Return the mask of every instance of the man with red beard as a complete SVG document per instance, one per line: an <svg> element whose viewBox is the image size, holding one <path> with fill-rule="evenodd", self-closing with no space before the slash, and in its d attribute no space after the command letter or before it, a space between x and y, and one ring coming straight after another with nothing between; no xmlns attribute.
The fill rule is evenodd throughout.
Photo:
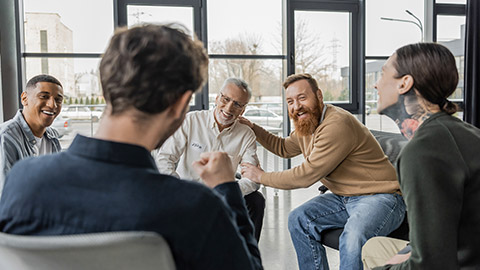
<svg viewBox="0 0 480 270"><path fill-rule="evenodd" d="M351 114L341 108L323 103L323 96L315 79L309 74L290 75L283 84L290 118L294 120L295 130L286 138L280 138L242 117L241 121L251 127L260 143L268 150L286 159L302 154L306 160L299 166L280 172L265 172L256 166L246 163L242 163L242 175L260 184L282 189L307 188L320 180L332 193L321 194L293 210L289 216L288 226L296 252L300 269L329 269L325 249L321 243L321 233L325 230L335 228L345 228L339 239L340 269L363 269L361 258L361 247L372 236L387 235L398 227L404 219L405 205L401 196L395 170L368 129Z"/></svg>

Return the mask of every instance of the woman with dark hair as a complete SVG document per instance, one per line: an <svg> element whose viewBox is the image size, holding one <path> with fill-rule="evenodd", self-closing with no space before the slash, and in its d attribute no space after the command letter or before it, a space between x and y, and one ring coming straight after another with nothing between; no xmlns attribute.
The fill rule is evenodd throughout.
<svg viewBox="0 0 480 270"><path fill-rule="evenodd" d="M407 208L410 231L410 245L405 241L381 237L372 238L363 246L362 259L366 269L382 266L378 269L480 269L480 199L480 130L452 116L456 111L456 105L447 99L455 90L459 80L454 57L448 49L440 44L428 43L420 43L405 46L399 49L390 57L382 68L382 75L375 87L378 91L378 111L389 116L396 121L405 136L411 139L400 154L397 165L398 177Z"/></svg>

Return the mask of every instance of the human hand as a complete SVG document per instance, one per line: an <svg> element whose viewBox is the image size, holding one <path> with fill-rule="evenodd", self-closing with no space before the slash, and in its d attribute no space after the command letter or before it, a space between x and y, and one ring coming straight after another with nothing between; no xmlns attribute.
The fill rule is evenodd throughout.
<svg viewBox="0 0 480 270"><path fill-rule="evenodd" d="M228 182L234 182L234 174L235 172L232 167L231 161L227 153L223 152L205 152L200 155L200 160L193 162L192 166L197 173L207 186L213 188L218 185Z"/></svg>
<svg viewBox="0 0 480 270"><path fill-rule="evenodd" d="M244 124L248 126L253 129L253 123L249 120L242 116L238 116L238 118L237 118L241 124Z"/></svg>
<svg viewBox="0 0 480 270"><path fill-rule="evenodd" d="M409 259L411 252L404 254L397 254L391 258L385 263L388 264L392 264L390 265L397 264L401 263Z"/></svg>
<svg viewBox="0 0 480 270"><path fill-rule="evenodd" d="M261 176L262 176L264 172L260 167L260 165L256 166L255 166L250 163L242 163L241 166L241 171L242 177L244 177L250 179L250 180L259 184L261 184Z"/></svg>

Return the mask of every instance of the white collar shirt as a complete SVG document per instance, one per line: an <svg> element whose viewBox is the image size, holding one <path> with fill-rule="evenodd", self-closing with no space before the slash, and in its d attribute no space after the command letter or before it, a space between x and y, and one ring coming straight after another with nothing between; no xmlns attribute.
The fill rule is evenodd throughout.
<svg viewBox="0 0 480 270"><path fill-rule="evenodd" d="M202 182L192 167L193 162L199 160L201 152L221 151L227 153L232 161L233 168L238 170L239 164L245 162L250 163L256 166L259 162L256 152L256 138L254 132L247 126L235 121L231 126L224 129L220 132L217 123L214 118L214 110L202 110L188 113L180 128L170 137L166 141L161 148L153 152L154 157L158 168L161 173L172 175L184 179ZM237 181L244 196L258 190L259 185L246 178L242 178Z"/></svg>

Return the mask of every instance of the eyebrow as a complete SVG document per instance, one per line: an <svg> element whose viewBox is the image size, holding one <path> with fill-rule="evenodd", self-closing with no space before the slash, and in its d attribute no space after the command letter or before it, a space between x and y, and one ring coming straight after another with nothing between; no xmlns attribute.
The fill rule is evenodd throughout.
<svg viewBox="0 0 480 270"><path fill-rule="evenodd" d="M51 93L47 91L41 91L37 94L47 94L51 95ZM59 93L57 95L63 98L64 97L63 94Z"/></svg>

